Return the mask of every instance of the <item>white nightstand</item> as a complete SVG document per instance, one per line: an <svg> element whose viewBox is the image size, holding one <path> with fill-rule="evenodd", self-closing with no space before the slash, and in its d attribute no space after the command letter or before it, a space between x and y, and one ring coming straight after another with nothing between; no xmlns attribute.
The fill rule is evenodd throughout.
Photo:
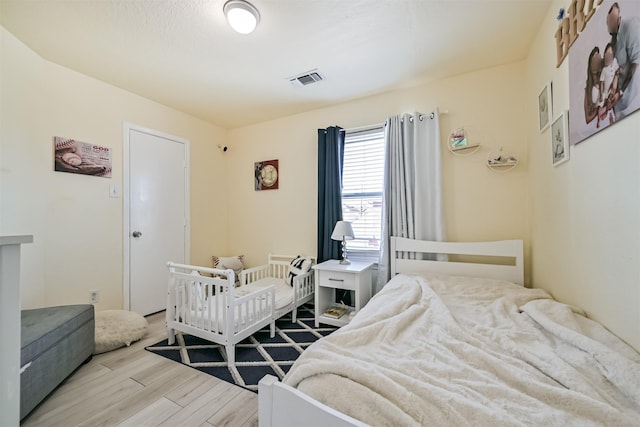
<svg viewBox="0 0 640 427"><path fill-rule="evenodd" d="M354 305L350 307L350 311L359 311L368 301L371 297L371 271L373 264L364 262L352 262L348 265L341 265L338 260L329 260L312 267L315 271L315 326L318 327L320 323L341 327L349 323L349 317L347 313L338 319L331 318L321 315L325 310L335 303L336 289L341 289L354 291Z"/></svg>

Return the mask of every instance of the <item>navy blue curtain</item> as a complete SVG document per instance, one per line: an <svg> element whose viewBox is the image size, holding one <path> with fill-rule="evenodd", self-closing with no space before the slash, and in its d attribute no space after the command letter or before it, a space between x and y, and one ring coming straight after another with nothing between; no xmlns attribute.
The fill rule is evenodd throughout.
<svg viewBox="0 0 640 427"><path fill-rule="evenodd" d="M317 235L317 263L330 259L337 259L341 258L340 249L340 242L331 239L331 235L337 221L342 220L342 206L341 197L343 162L345 138L345 131L336 125L325 129L318 129L318 212Z"/></svg>

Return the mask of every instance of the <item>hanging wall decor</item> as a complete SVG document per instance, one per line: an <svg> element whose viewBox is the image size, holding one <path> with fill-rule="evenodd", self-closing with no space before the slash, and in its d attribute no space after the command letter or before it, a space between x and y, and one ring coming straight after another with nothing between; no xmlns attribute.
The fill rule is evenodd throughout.
<svg viewBox="0 0 640 427"><path fill-rule="evenodd" d="M545 131L549 126L551 122L552 116L552 83L548 82L538 96L538 106L539 124L539 128L540 132Z"/></svg>
<svg viewBox="0 0 640 427"><path fill-rule="evenodd" d="M569 105L571 113L569 119L569 142L574 145L632 114L640 108L640 73L634 70L640 62L640 0L604 0L573 45L569 54Z"/></svg>
<svg viewBox="0 0 640 427"><path fill-rule="evenodd" d="M63 172L111 178L112 172L112 163L111 148L83 142L61 137L54 137L54 171Z"/></svg>
<svg viewBox="0 0 640 427"><path fill-rule="evenodd" d="M480 144L470 142L467 134L464 128L460 127L455 130L449 135L448 144L448 148L451 153L456 155L463 156L472 154L476 152L479 148Z"/></svg>
<svg viewBox="0 0 640 427"><path fill-rule="evenodd" d="M551 136L552 164L556 166L569 160L569 145L567 128L568 124L567 116L570 112L566 111L556 118L551 126Z"/></svg>
<svg viewBox="0 0 640 427"><path fill-rule="evenodd" d="M255 162L254 167L254 187L256 191L278 189L279 185L279 176L278 159L274 160Z"/></svg>
<svg viewBox="0 0 640 427"><path fill-rule="evenodd" d="M572 0L567 10L560 8L557 17L559 24L555 33L557 57L557 68L561 65L575 41L579 36L602 2L602 0Z"/></svg>

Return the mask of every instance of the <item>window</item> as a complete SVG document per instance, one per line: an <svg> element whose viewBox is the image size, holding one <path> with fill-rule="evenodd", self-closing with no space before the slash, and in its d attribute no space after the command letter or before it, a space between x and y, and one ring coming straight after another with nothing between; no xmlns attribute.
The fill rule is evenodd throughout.
<svg viewBox="0 0 640 427"><path fill-rule="evenodd" d="M350 259L376 262L379 256L381 233L382 202L384 167L384 133L382 125L377 127L359 131L347 131L345 137L345 144L343 170L342 207L343 219L352 223L355 236L355 240L346 241Z"/></svg>

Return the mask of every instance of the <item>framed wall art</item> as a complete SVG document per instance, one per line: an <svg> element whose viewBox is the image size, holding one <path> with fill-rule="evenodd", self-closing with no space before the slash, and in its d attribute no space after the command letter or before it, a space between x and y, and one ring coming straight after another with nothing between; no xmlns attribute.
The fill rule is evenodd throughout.
<svg viewBox="0 0 640 427"><path fill-rule="evenodd" d="M112 174L112 153L111 148L61 137L56 136L54 139L54 170L58 172L62 172L111 178Z"/></svg>
<svg viewBox="0 0 640 427"><path fill-rule="evenodd" d="M569 149L568 126L568 118L569 112L565 111L558 117L554 120L551 126L552 162L553 166L557 166L569 160Z"/></svg>
<svg viewBox="0 0 640 427"><path fill-rule="evenodd" d="M572 46L568 54L569 60L569 131L570 142L573 146L632 114L640 108L640 73L634 70L640 60L640 0L604 0L590 19Z"/></svg>
<svg viewBox="0 0 640 427"><path fill-rule="evenodd" d="M255 162L254 167L254 185L255 191L279 189L279 170L278 159L270 160Z"/></svg>
<svg viewBox="0 0 640 427"><path fill-rule="evenodd" d="M552 84L550 81L541 91L538 96L539 131L542 132L546 130L549 126L551 122L552 116Z"/></svg>

